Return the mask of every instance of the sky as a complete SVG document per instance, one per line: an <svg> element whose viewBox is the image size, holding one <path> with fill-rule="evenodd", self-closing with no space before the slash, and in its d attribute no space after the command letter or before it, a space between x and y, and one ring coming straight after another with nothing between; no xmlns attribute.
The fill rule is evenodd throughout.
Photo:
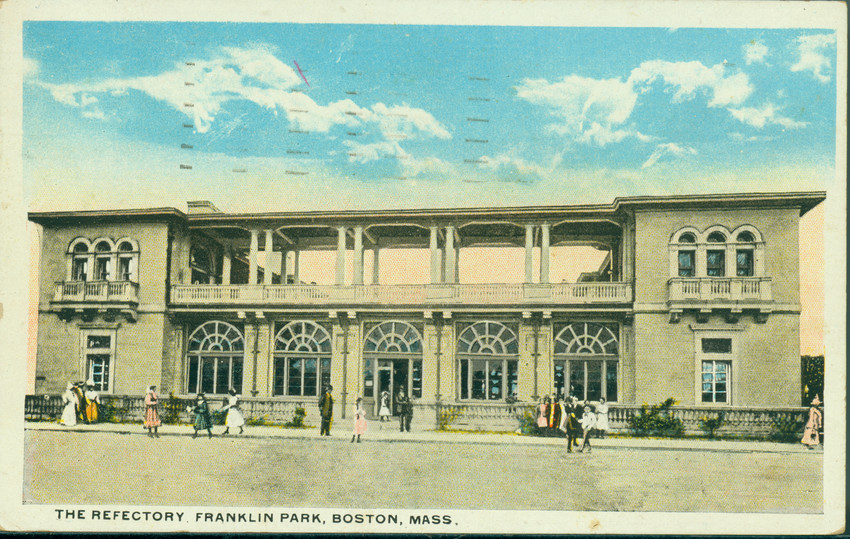
<svg viewBox="0 0 850 539"><path fill-rule="evenodd" d="M530 27L347 24L24 21L23 168L25 202L32 211L172 206L184 210L186 200L210 200L225 211L264 211L501 206L608 203L621 196L831 189L836 182L836 35L826 29ZM823 208L817 208L801 222L802 354L823 353Z"/></svg>
<svg viewBox="0 0 850 539"><path fill-rule="evenodd" d="M185 208L185 200L209 199L226 211L428 207L609 203L617 196L824 189L835 176L836 36L831 30L805 29L614 28L399 25L29 21L24 23L23 160L25 197L33 210L167 206Z"/></svg>

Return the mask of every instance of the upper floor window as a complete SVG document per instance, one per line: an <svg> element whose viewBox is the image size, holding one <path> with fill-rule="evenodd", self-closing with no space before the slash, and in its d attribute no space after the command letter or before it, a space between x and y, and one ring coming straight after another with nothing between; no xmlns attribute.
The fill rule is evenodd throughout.
<svg viewBox="0 0 850 539"><path fill-rule="evenodd" d="M71 256L72 260L72 271L71 280L80 281L86 281L88 276L89 249L87 243L80 242L72 247L72 252Z"/></svg>
<svg viewBox="0 0 850 539"><path fill-rule="evenodd" d="M90 242L87 238L76 238L69 246L66 256L69 262L67 279L75 281L137 281L138 253L137 244L133 239L125 238L114 242L108 238L100 238Z"/></svg>
<svg viewBox="0 0 850 539"><path fill-rule="evenodd" d="M707 251L706 266L706 272L707 276L716 277L721 277L725 275L725 250L716 250L712 249Z"/></svg>
<svg viewBox="0 0 850 539"><path fill-rule="evenodd" d="M678 251L678 262L679 268L678 275L681 277L693 277L695 274L695 251L691 250L686 251Z"/></svg>
<svg viewBox="0 0 850 539"><path fill-rule="evenodd" d="M755 277L764 275L762 252L764 243L758 230L750 225L742 225L731 231L722 225L714 225L701 232L692 226L684 227L672 235L669 247L670 255L670 277Z"/></svg>

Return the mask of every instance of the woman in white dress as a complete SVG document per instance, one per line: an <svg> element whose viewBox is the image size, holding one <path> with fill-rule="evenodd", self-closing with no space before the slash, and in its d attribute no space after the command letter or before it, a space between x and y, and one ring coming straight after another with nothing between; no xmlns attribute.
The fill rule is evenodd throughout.
<svg viewBox="0 0 850 539"><path fill-rule="evenodd" d="M228 434L231 427L239 427L239 434L243 433L245 421L242 413L239 407L239 398L234 389L230 389L229 392L228 403L226 407L227 411L227 415L225 421L226 428L222 435Z"/></svg>
<svg viewBox="0 0 850 539"><path fill-rule="evenodd" d="M391 414L390 409L390 395L388 391L383 391L380 397L380 405L379 414L380 422L390 421Z"/></svg>
<svg viewBox="0 0 850 539"><path fill-rule="evenodd" d="M609 426L608 409L608 405L605 398L601 398L599 403L596 407L596 423L595 428L599 435L599 437L604 439L607 432L610 428Z"/></svg>
<svg viewBox="0 0 850 539"><path fill-rule="evenodd" d="M78 400L73 390L73 385L70 381L67 385L66 390L62 395L62 399L64 406L61 418L60 423L66 426L76 426L77 422L77 410Z"/></svg>

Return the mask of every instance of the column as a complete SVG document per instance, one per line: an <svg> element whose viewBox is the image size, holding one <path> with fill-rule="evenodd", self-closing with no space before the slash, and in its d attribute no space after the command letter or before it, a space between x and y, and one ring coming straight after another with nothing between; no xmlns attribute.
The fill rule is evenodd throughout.
<svg viewBox="0 0 850 539"><path fill-rule="evenodd" d="M445 282L450 283L456 283L456 253L454 245L455 227L451 225L445 227L445 235L446 233L444 250L445 254Z"/></svg>
<svg viewBox="0 0 850 539"><path fill-rule="evenodd" d="M432 284L436 284L440 282L440 260L438 246L438 226L430 226L430 259L431 281Z"/></svg>
<svg viewBox="0 0 850 539"><path fill-rule="evenodd" d="M272 230L266 228L265 233L265 237L264 252L265 256L264 273L264 284L268 285L272 284L272 280L273 272L271 263L271 259L273 254L273 241Z"/></svg>
<svg viewBox="0 0 850 539"><path fill-rule="evenodd" d="M300 251L296 249L293 252L293 279L295 285L300 284Z"/></svg>
<svg viewBox="0 0 850 539"><path fill-rule="evenodd" d="M533 249L533 225L527 224L525 227L525 283L533 283L532 265L533 257L532 253Z"/></svg>
<svg viewBox="0 0 850 539"><path fill-rule="evenodd" d="M223 252L222 275L222 284L227 285L231 284L231 276L232 254L231 248L229 245L225 245Z"/></svg>
<svg viewBox="0 0 850 539"><path fill-rule="evenodd" d="M540 283L548 283L549 281L550 244L550 224L541 224L541 248L540 271Z"/></svg>
<svg viewBox="0 0 850 539"><path fill-rule="evenodd" d="M345 282L345 262L346 240L346 227L338 227L338 243L337 248L336 271L336 285L343 285Z"/></svg>
<svg viewBox="0 0 850 539"><path fill-rule="evenodd" d="M379 285L379 249L376 244L373 249L373 268L372 285Z"/></svg>
<svg viewBox="0 0 850 539"><path fill-rule="evenodd" d="M353 276L352 283L356 285L362 285L364 281L363 247L363 228L360 224L354 227L354 243Z"/></svg>
<svg viewBox="0 0 850 539"><path fill-rule="evenodd" d="M288 251L284 248L282 248L281 253L281 257L279 270L280 280L280 284L287 284L287 261Z"/></svg>
<svg viewBox="0 0 850 539"><path fill-rule="evenodd" d="M258 235L259 231L253 228L250 232L249 268L249 277L248 284L257 284L258 270L257 264L258 244Z"/></svg>

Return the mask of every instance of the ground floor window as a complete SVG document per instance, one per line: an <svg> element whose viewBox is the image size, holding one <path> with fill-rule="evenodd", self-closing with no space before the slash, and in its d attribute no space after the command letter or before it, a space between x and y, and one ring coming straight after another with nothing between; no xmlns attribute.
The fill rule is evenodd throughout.
<svg viewBox="0 0 850 539"><path fill-rule="evenodd" d="M273 395L305 396L315 396L319 394L322 387L330 384L331 359L327 357L276 357L274 367L274 382Z"/></svg>
<svg viewBox="0 0 850 539"><path fill-rule="evenodd" d="M508 397L517 397L517 372L518 364L517 360L497 359L460 359L460 398L476 400L502 400Z"/></svg>
<svg viewBox="0 0 850 539"><path fill-rule="evenodd" d="M83 361L86 373L86 379L93 382L97 392L109 392L111 388L111 370L115 349L115 334L110 330L94 330L83 333Z"/></svg>
<svg viewBox="0 0 850 539"><path fill-rule="evenodd" d="M603 360L571 359L569 360L555 360L554 369L554 386L556 394L574 396L580 400L598 400L603 397L610 402L616 402L618 398L618 360Z"/></svg>
<svg viewBox="0 0 850 539"><path fill-rule="evenodd" d="M713 403L729 403L728 393L731 371L731 362L727 361L713 360L702 360L702 402Z"/></svg>
<svg viewBox="0 0 850 539"><path fill-rule="evenodd" d="M193 393L226 394L231 388L240 394L242 389L242 382L243 364L242 357L226 356L191 356L189 359L188 392Z"/></svg>

